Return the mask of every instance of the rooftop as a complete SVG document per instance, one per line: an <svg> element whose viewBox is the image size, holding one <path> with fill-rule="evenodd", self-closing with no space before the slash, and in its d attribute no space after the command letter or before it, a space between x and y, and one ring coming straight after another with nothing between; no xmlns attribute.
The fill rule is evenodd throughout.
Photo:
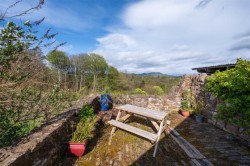
<svg viewBox="0 0 250 166"><path fill-rule="evenodd" d="M235 67L236 64L224 64L222 65L212 66L204 67L192 68L192 70L197 70L198 73L204 73L211 74L215 73L218 69L220 71L224 71Z"/></svg>

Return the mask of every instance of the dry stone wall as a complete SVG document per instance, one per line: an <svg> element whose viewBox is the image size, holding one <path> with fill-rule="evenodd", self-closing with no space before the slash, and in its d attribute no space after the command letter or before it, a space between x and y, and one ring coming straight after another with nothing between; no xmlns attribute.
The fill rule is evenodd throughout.
<svg viewBox="0 0 250 166"><path fill-rule="evenodd" d="M147 108L155 110L166 111L176 111L179 109L180 105L180 98L177 97L177 95L169 97L170 96L154 96L136 95L122 95L118 96L112 96L114 105L119 105L128 104L135 105L141 107Z"/></svg>
<svg viewBox="0 0 250 166"><path fill-rule="evenodd" d="M217 110L216 108L218 104L223 102L223 101L215 97L210 93L205 91L205 79L210 76L204 74L199 74L195 75L185 75L182 80L180 84L180 92L181 94L184 90L188 89L191 91L192 97L192 106L194 106L194 103L200 102L204 104L204 106L202 110L202 114L204 115L207 120L207 122L211 123L220 128L226 131L242 138L248 141L250 140L250 135L246 133L245 129L231 124L227 122L221 120L217 120L216 118Z"/></svg>

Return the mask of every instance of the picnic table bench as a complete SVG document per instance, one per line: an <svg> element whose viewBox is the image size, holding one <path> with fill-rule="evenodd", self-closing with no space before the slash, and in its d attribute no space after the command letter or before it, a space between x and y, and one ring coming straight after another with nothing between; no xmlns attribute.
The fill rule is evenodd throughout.
<svg viewBox="0 0 250 166"><path fill-rule="evenodd" d="M111 133L110 140L110 144L113 135L117 127L118 128L140 136L149 140L156 143L154 150L153 157L155 157L157 151L158 145L162 132L164 132L167 126L170 122L166 118L168 114L167 112L160 111L148 109L132 105L128 104L116 107L117 110L119 110L117 115L116 120L110 120L108 123L113 126ZM138 128L124 123L128 118L132 116L133 115L139 115L144 117L148 119L153 125L156 129L158 133L152 133ZM121 112L124 111L127 113L125 116L121 117ZM159 123L161 124L159 126L158 122Z"/></svg>

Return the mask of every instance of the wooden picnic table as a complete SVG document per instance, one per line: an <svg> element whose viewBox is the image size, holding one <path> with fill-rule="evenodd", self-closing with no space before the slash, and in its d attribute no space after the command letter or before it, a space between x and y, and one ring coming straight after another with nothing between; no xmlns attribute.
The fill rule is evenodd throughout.
<svg viewBox="0 0 250 166"><path fill-rule="evenodd" d="M157 151L158 145L162 132L164 132L166 128L169 123L166 118L168 114L167 112L159 111L140 107L132 105L127 104L125 105L119 106L115 108L115 109L119 110L117 115L116 120L110 120L108 123L115 127L112 128L110 139L110 144L113 135L117 127L118 128L140 136L144 138L148 139L153 142L156 142L155 148L154 150L153 157L155 157ZM124 123L128 118L132 116L133 115L139 115L149 119L149 120L157 130L157 133L152 133L135 127ZM127 113L125 116L121 117L121 112L124 111ZM158 122L159 123L161 124L159 126Z"/></svg>

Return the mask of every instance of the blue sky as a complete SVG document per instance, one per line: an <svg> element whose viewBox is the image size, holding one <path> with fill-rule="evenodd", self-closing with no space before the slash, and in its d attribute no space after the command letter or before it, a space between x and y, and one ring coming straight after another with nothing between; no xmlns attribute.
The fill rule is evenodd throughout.
<svg viewBox="0 0 250 166"><path fill-rule="evenodd" d="M94 52L104 56L108 63L122 71L138 73L147 72L160 72L170 74L175 74L194 73L191 69L195 67L228 63L233 63L239 58L250 59L250 0L73 0L49 1L47 0L42 8L22 18L23 19L37 20L43 17L47 18L39 28L41 32L51 27L53 32L58 32L59 34L56 38L58 42L68 42L60 49L69 55ZM9 11L9 14L21 11L35 4L37 0L26 0ZM14 0L1 0L0 7L2 13L8 5L14 2Z"/></svg>

